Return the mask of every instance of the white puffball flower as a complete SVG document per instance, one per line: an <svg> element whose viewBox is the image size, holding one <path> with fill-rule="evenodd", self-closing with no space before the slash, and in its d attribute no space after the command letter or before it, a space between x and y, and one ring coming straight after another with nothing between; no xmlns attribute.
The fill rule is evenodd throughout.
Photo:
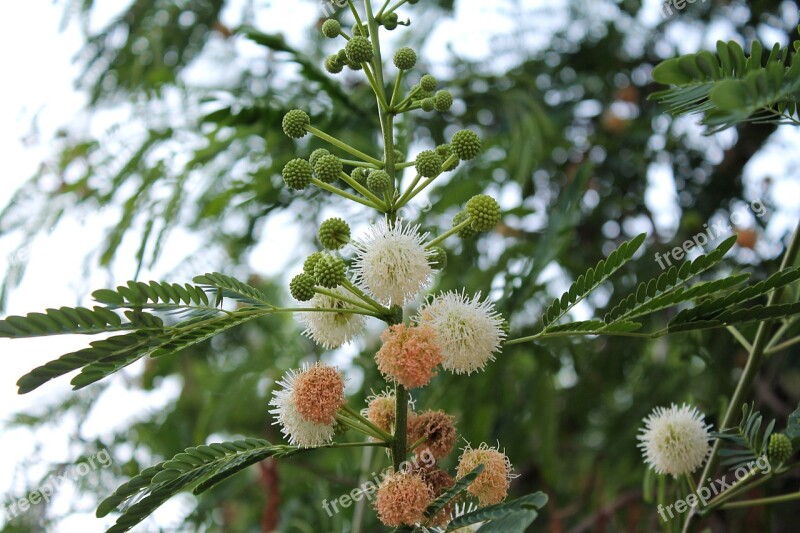
<svg viewBox="0 0 800 533"><path fill-rule="evenodd" d="M416 318L420 325L431 326L436 333L437 341L442 351L443 360L442 367L446 370L459 374L469 374L483 369L488 362L495 360L495 353L499 352L506 334L503 328L503 318L495 309L493 304L487 300L482 301L480 292L470 298L463 293L447 292L440 294L421 307Z"/></svg>
<svg viewBox="0 0 800 533"><path fill-rule="evenodd" d="M390 225L386 220L382 220L370 227L366 235L360 239L354 240L353 245L356 251L352 267L357 285L370 293L384 305L403 305L412 299L430 284L433 270L428 261L433 252L425 248L424 244L429 234L419 234L419 226L405 225L400 220Z"/></svg>
<svg viewBox="0 0 800 533"><path fill-rule="evenodd" d="M644 421L645 425L637 437L646 463L658 474L670 474L676 477L693 472L703 464L709 455L711 450L709 430L711 426L705 424L703 415L695 407L685 404L680 407L673 403L669 408L657 407Z"/></svg>
<svg viewBox="0 0 800 533"><path fill-rule="evenodd" d="M320 345L327 349L337 348L349 342L363 331L365 319L364 315L350 312L330 312L308 311L297 314L298 318L305 327L304 334ZM356 309L355 306L330 296L317 293L309 302L309 307L321 309L341 309L347 311ZM339 287L330 291L346 297L351 295L344 287Z"/></svg>
<svg viewBox="0 0 800 533"><path fill-rule="evenodd" d="M281 425L281 431L287 438L290 445L295 445L302 448L312 448L321 446L331 442L335 432L333 425L317 423L303 417L298 411L293 396L294 387L296 379L299 374L291 368L278 383L282 388L274 392L269 404L276 407L268 411L277 418L273 425Z"/></svg>

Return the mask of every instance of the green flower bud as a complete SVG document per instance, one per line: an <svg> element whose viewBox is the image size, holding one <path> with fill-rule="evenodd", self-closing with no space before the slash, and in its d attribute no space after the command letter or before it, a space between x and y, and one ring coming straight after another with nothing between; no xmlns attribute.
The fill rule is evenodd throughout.
<svg viewBox="0 0 800 533"><path fill-rule="evenodd" d="M349 225L343 220L339 218L331 218L322 223L318 232L318 237L320 242L326 249L333 250L339 249L349 242L351 233Z"/></svg>
<svg viewBox="0 0 800 533"><path fill-rule="evenodd" d="M420 101L420 106L423 111L430 112L434 110L435 108L435 102L434 98L426 98Z"/></svg>
<svg viewBox="0 0 800 533"><path fill-rule="evenodd" d="M369 37L369 27L367 23L360 25L354 25L352 28L352 36L358 36Z"/></svg>
<svg viewBox="0 0 800 533"><path fill-rule="evenodd" d="M337 57L342 64L347 64L349 60L348 59L345 49L341 49L336 53Z"/></svg>
<svg viewBox="0 0 800 533"><path fill-rule="evenodd" d="M361 185L363 186L367 186L367 169L360 167L356 167L351 173L351 178Z"/></svg>
<svg viewBox="0 0 800 533"><path fill-rule="evenodd" d="M475 236L479 233L470 226L472 225L468 225L458 231L457 234L462 240L466 240ZM469 216L466 211L459 211L454 218L452 224L454 228L459 225L469 218Z"/></svg>
<svg viewBox="0 0 800 533"><path fill-rule="evenodd" d="M360 63L356 63L348 61L346 64L348 68L349 68L354 71L359 71L363 69L363 67Z"/></svg>
<svg viewBox="0 0 800 533"><path fill-rule="evenodd" d="M308 160L312 167L315 166L320 157L331 154L328 150L324 148L320 148L314 150L311 154Z"/></svg>
<svg viewBox="0 0 800 533"><path fill-rule="evenodd" d="M341 26L338 20L332 19L327 19L322 26L322 32L324 36L331 39L335 38L339 36L341 31Z"/></svg>
<svg viewBox="0 0 800 533"><path fill-rule="evenodd" d="M339 286L344 282L346 269L345 263L342 259L329 254L322 254L322 256L317 262L314 268L314 278L320 286L331 289Z"/></svg>
<svg viewBox="0 0 800 533"><path fill-rule="evenodd" d="M282 128L284 132L288 137L296 139L302 138L307 134L306 127L310 125L310 118L306 112L297 109L287 112L282 121Z"/></svg>
<svg viewBox="0 0 800 533"><path fill-rule="evenodd" d="M390 13L382 18L381 23L387 30L391 31L397 28L398 24L399 16L395 13Z"/></svg>
<svg viewBox="0 0 800 533"><path fill-rule="evenodd" d="M481 152L481 141L477 134L470 130L460 130L454 134L450 144L453 151L461 160L470 160L476 157Z"/></svg>
<svg viewBox="0 0 800 533"><path fill-rule="evenodd" d="M405 159L405 155L399 150L395 149L393 152L394 154L394 158L395 164L402 163Z"/></svg>
<svg viewBox="0 0 800 533"><path fill-rule="evenodd" d="M313 276L314 270L317 263L325 254L321 252L313 252L304 262L303 268L305 273Z"/></svg>
<svg viewBox="0 0 800 533"><path fill-rule="evenodd" d="M392 187L392 180L388 173L382 170L377 170L370 173L367 178L367 187L373 192L379 194L389 191Z"/></svg>
<svg viewBox="0 0 800 533"><path fill-rule="evenodd" d="M500 324L501 330L506 334L504 335L508 336L510 332L510 324L508 320L504 318Z"/></svg>
<svg viewBox="0 0 800 533"><path fill-rule="evenodd" d="M338 55L334 54L327 57L324 64L326 71L332 74L336 74L341 73L345 65L339 60Z"/></svg>
<svg viewBox="0 0 800 533"><path fill-rule="evenodd" d="M394 65L400 70L409 70L413 68L417 61L417 55L415 51L408 47L403 47L396 51L394 58Z"/></svg>
<svg viewBox="0 0 800 533"><path fill-rule="evenodd" d="M361 36L353 36L346 45L345 50L349 60L354 63L362 63L369 62L372 58L374 53L372 44L368 38Z"/></svg>
<svg viewBox="0 0 800 533"><path fill-rule="evenodd" d="M430 93L436 90L437 85L437 81L431 74L427 74L422 76L420 80L419 85L422 90Z"/></svg>
<svg viewBox="0 0 800 533"><path fill-rule="evenodd" d="M442 248L437 246L431 247L431 254L428 259L429 266L434 269L441 270L445 268L447 264L447 259L448 259L446 251Z"/></svg>
<svg viewBox="0 0 800 533"><path fill-rule="evenodd" d="M443 163L451 156L452 152L451 148L449 144L443 144L436 147L436 152L442 159ZM446 168L443 169L443 171L451 171L458 167L459 162L460 161L456 160Z"/></svg>
<svg viewBox="0 0 800 533"><path fill-rule="evenodd" d="M290 283L290 292L293 298L299 301L304 302L312 299L315 294L314 288L315 286L315 281L313 277L306 273L301 273L293 278Z"/></svg>
<svg viewBox="0 0 800 533"><path fill-rule="evenodd" d="M768 458L771 463L780 464L786 461L792 455L793 449L791 441L785 434L779 433L775 433L770 436L768 447Z"/></svg>
<svg viewBox="0 0 800 533"><path fill-rule="evenodd" d="M283 180L288 187L293 190L303 190L311 183L312 175L312 169L310 163L303 159L297 158L288 162L284 167L282 173Z"/></svg>
<svg viewBox="0 0 800 533"><path fill-rule="evenodd" d="M449 110L452 106L453 102L453 98L450 92L445 90L437 91L434 97L435 103L435 109L440 112L444 112Z"/></svg>
<svg viewBox="0 0 800 533"><path fill-rule="evenodd" d="M314 167L314 173L319 180L325 183L331 183L338 179L343 169L342 161L337 157L330 154L319 156Z"/></svg>
<svg viewBox="0 0 800 533"><path fill-rule="evenodd" d="M426 150L419 153L415 161L415 167L419 175L427 178L434 177L440 174L441 170L442 161L435 151L431 150Z"/></svg>
<svg viewBox="0 0 800 533"><path fill-rule="evenodd" d="M496 200L490 196L482 194L473 197L467 202L466 211L472 222L472 228L479 232L491 230L501 221L501 212L500 207Z"/></svg>

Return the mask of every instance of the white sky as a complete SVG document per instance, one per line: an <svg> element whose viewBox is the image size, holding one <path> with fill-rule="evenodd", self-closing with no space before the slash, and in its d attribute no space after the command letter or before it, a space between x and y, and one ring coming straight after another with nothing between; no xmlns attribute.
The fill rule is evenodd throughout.
<svg viewBox="0 0 800 533"><path fill-rule="evenodd" d="M3 85L0 103L0 139L4 167L0 179L0 206L5 205L13 193L53 151L49 141L60 126L72 123L86 101L72 86L80 70L71 63L83 40L74 23L61 33L62 9L48 0L31 0L8 5L6 23L0 35L0 71L11 74ZM109 279L101 274L90 280L81 280L84 256L101 239L103 226L67 219L53 234L39 238L30 248L31 264L22 285L11 294L8 314L21 314L49 307L77 304L76 295L106 285ZM60 378L27 395L16 396L15 380L31 369L66 352L86 346L87 338L62 337L26 340L0 340L0 422L15 412L27 412L62 399L69 390L68 379ZM519 22L513 18L513 4L526 9L542 4L541 0L487 3L480 0L461 0L455 20L444 21L432 37L424 53L438 58L446 57L448 47L455 43L459 54L474 58L484 57L491 51L493 38L512 31ZM45 449L49 459L68 462L83 451L68 445L67 429L71 429L75 421L65 421L63 427L35 436L22 431L0 430L0 507L0 525L7 492L20 496L11 485L15 466L44 436L52 444ZM156 396L128 390L121 375L94 411L84 429L85 436L100 434L105 430L125 424L135 412L162 407L178 392L178 383L167 383ZM290 10L266 7L256 26L266 32L297 29L288 38L299 45L308 20L318 15L314 2L295 2ZM72 517L59 530L104 531L108 521L97 520L89 513ZM796 213L800 206L800 191L796 175L781 184L779 198L788 199L788 209ZM272 246L271 253L257 247L250 261L266 273L278 272L284 265L269 261L277 255ZM759 175L787 173L791 170L782 167L782 158L772 151L753 173ZM98 24L125 3L98 0ZM191 506L191 498L177 499L168 512L160 513L162 526L170 522L169 513L180 515L179 507ZM130 261L121 261L114 273L113 283L126 281L132 268ZM0 271L4 270L14 244L5 239L0 240ZM235 5L227 11L223 21L235 25L240 12ZM167 265L192 250L185 246L165 259ZM120 256L133 258L132 249ZM797 147L797 137L786 138ZM98 220L108 224L113 218L106 217ZM68 487L62 497L71 498ZM294 246L289 238L284 247ZM659 4L650 2L654 11ZM273 16L280 9L282 16Z"/></svg>

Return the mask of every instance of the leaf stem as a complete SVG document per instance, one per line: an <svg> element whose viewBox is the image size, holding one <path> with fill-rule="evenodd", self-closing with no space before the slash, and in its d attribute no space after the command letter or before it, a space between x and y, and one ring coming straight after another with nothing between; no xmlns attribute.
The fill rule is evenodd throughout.
<svg viewBox="0 0 800 533"><path fill-rule="evenodd" d="M368 199L378 206L380 211L385 212L387 207L384 201L380 199L374 194L345 173L341 172L340 178Z"/></svg>
<svg viewBox="0 0 800 533"><path fill-rule="evenodd" d="M448 237L456 233L471 224L471 218L468 218L459 224L453 227L444 233L440 235L426 244L426 248L429 249L438 244L444 240Z"/></svg>
<svg viewBox="0 0 800 533"><path fill-rule="evenodd" d="M379 167L383 166L383 162L370 156L351 146L335 138L313 126L308 125L306 129L308 132L336 147L346 152L363 160Z"/></svg>
<svg viewBox="0 0 800 533"><path fill-rule="evenodd" d="M376 205L370 201L366 200L334 186L323 182L316 178L312 178L311 182L322 189L342 197L360 204L377 210L381 210L380 206Z"/></svg>

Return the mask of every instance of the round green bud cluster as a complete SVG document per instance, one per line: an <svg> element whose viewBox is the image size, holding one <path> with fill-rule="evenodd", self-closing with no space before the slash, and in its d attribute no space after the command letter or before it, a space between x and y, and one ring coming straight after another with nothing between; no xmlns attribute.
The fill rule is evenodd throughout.
<svg viewBox="0 0 800 533"><path fill-rule="evenodd" d="M443 164L451 156L452 152L450 145L445 143L436 147L436 153L442 158ZM456 159L454 162L445 168L443 168L443 171L451 171L458 167L459 161Z"/></svg>
<svg viewBox="0 0 800 533"><path fill-rule="evenodd" d="M337 54L334 54L327 57L324 63L324 67L326 71L332 74L338 74L342 72L345 65L346 64L341 62Z"/></svg>
<svg viewBox="0 0 800 533"><path fill-rule="evenodd" d="M318 233L319 240L323 247L330 250L338 250L350 241L351 231L349 226L343 219L337 218L332 218L323 222L320 227Z"/></svg>
<svg viewBox="0 0 800 533"><path fill-rule="evenodd" d="M393 12L381 18L381 23L387 30L391 31L397 28L399 19L399 16Z"/></svg>
<svg viewBox="0 0 800 533"><path fill-rule="evenodd" d="M396 51L394 58L394 65L400 70L409 70L413 68L417 61L417 55L415 51L409 47L403 47Z"/></svg>
<svg viewBox="0 0 800 533"><path fill-rule="evenodd" d="M347 64L349 61L346 52L344 48L343 48L339 50L338 50L336 55L339 60L342 64Z"/></svg>
<svg viewBox="0 0 800 533"><path fill-rule="evenodd" d="M360 167L356 167L351 173L351 178L359 184L363 186L367 186L367 169Z"/></svg>
<svg viewBox="0 0 800 533"><path fill-rule="evenodd" d="M371 43L368 38L361 36L353 36L348 42L345 49L349 61L353 63L363 63L368 62L372 59L374 51Z"/></svg>
<svg viewBox="0 0 800 533"><path fill-rule="evenodd" d="M373 192L379 194L389 191L392 187L392 179L386 171L381 170L371 171L367 178L367 187Z"/></svg>
<svg viewBox="0 0 800 533"><path fill-rule="evenodd" d="M434 97L435 104L435 109L440 112L444 112L449 110L452 106L453 102L452 94L448 91L444 90L439 90L441 91L437 91Z"/></svg>
<svg viewBox="0 0 800 533"><path fill-rule="evenodd" d="M501 330L506 334L504 335L508 336L510 332L510 324L508 320L504 318L500 324Z"/></svg>
<svg viewBox="0 0 800 533"><path fill-rule="evenodd" d="M330 154L319 156L314 167L314 173L319 180L325 183L331 183L337 179L338 179L343 169L343 163L339 158Z"/></svg>
<svg viewBox="0 0 800 533"><path fill-rule="evenodd" d="M770 436L768 447L768 458L771 463L778 464L785 462L792 454L792 446L790 438L782 433L775 433Z"/></svg>
<svg viewBox="0 0 800 533"><path fill-rule="evenodd" d="M324 36L331 39L335 38L339 36L341 31L341 26L338 20L332 19L327 19L322 26L322 32Z"/></svg>
<svg viewBox="0 0 800 533"><path fill-rule="evenodd" d="M367 22L361 25L357 25L357 24L352 27L352 32L353 36L360 36L369 37L369 27Z"/></svg>
<svg viewBox="0 0 800 533"><path fill-rule="evenodd" d="M434 110L435 108L435 99L433 98L425 98L420 101L420 106L422 110L426 112L430 112Z"/></svg>
<svg viewBox="0 0 800 533"><path fill-rule="evenodd" d="M467 225L460 229L456 234L462 239L468 239L476 236L479 232L472 228L471 225ZM453 227L459 226L461 224L469 218L469 216L466 211L459 211L455 216L452 223Z"/></svg>
<svg viewBox="0 0 800 533"><path fill-rule="evenodd" d="M315 281L312 276L304 272L294 277L291 281L289 286L291 295L298 301L304 302L312 299L315 294L314 288L315 286Z"/></svg>
<svg viewBox="0 0 800 533"><path fill-rule="evenodd" d="M341 285L345 280L346 265L342 259L329 254L324 254L316 263L314 267L314 278L319 285L326 288L335 288Z"/></svg>
<svg viewBox="0 0 800 533"><path fill-rule="evenodd" d="M297 158L288 162L284 167L282 173L283 180L288 187L293 190L303 190L311 183L312 175L312 169L310 163L303 159Z"/></svg>
<svg viewBox="0 0 800 533"><path fill-rule="evenodd" d="M404 162L405 158L405 155L399 150L395 149L393 153L394 153L394 160L396 164Z"/></svg>
<svg viewBox="0 0 800 533"><path fill-rule="evenodd" d="M426 150L419 153L415 161L415 167L418 174L423 177L430 178L439 175L441 171L442 160L436 152L432 150Z"/></svg>
<svg viewBox="0 0 800 533"><path fill-rule="evenodd" d="M310 125L310 118L308 114L301 110L296 109L287 112L282 121L282 128L284 132L288 137L296 139L302 138L307 134L306 127Z"/></svg>
<svg viewBox="0 0 800 533"><path fill-rule="evenodd" d="M470 160L476 157L481 152L481 141L477 134L470 130L460 130L454 134L450 144L453 151L461 160Z"/></svg>
<svg viewBox="0 0 800 533"><path fill-rule="evenodd" d="M308 160L312 167L314 167L319 159L323 156L331 154L328 150L324 148L314 149L310 155Z"/></svg>
<svg viewBox="0 0 800 533"><path fill-rule="evenodd" d="M314 270L317 263L324 255L322 252L313 252L304 262L303 268L305 273L313 276Z"/></svg>
<svg viewBox="0 0 800 533"><path fill-rule="evenodd" d="M421 77L419 84L420 88L424 91L430 93L436 90L437 82L436 78L429 74L426 74Z"/></svg>
<svg viewBox="0 0 800 533"><path fill-rule="evenodd" d="M473 197L467 202L466 211L471 220L472 228L479 232L488 231L494 228L501 221L501 212L500 207L496 200L490 196L482 194Z"/></svg>
<svg viewBox="0 0 800 533"><path fill-rule="evenodd" d="M429 255L428 262L430 266L434 269L441 270L445 268L447 264L448 257L446 251L442 248L438 246L431 247L431 254Z"/></svg>

